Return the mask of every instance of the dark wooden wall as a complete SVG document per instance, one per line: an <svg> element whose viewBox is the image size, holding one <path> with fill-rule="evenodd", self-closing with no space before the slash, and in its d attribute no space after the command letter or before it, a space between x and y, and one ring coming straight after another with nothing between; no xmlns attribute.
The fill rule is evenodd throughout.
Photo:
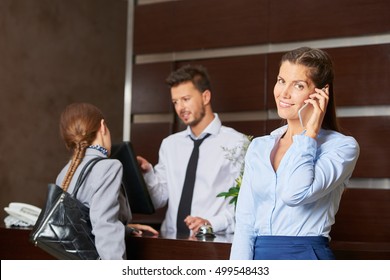
<svg viewBox="0 0 390 280"><path fill-rule="evenodd" d="M121 141L123 121L123 99L126 52L127 2L122 0L33 0L1 0L0 5L0 126L1 131L0 150L0 216L2 221L6 213L2 210L11 202L16 201L42 206L46 195L47 183L54 182L58 173L69 157L59 136L59 115L66 105L72 102L81 101L94 103L104 111L110 127L113 141Z"/></svg>
<svg viewBox="0 0 390 280"><path fill-rule="evenodd" d="M134 20L134 49L131 139L137 152L143 155L153 163L157 163L159 145L164 137L183 128L174 116L172 121L160 122L152 119L148 122L135 122L137 114L153 116L157 114L175 115L170 100L170 92L163 82L170 71L186 63L197 63L205 65L209 70L213 85L212 102L214 110L219 114L234 113L238 115L248 113L255 117L258 112L272 112L275 108L273 93L280 57L285 51L268 51L273 45L301 47L300 42L309 41L328 51L333 58L336 72L335 91L338 108L352 108L359 109L374 106L390 106L390 42L370 42L349 44L348 38L363 37L390 34L390 22L388 18L390 2L386 0L320 0L316 1L300 0L249 0L235 1L213 0L187 0L166 2L136 6ZM372 242L390 242L388 215L381 212L390 205L389 196L390 190L360 190L348 189L339 213L340 221L336 219L335 236L337 240ZM390 137L390 118L388 114L374 116L358 115L339 118L345 132L355 137L361 145L361 154L353 178L388 180L390 167L390 149L387 142ZM280 125L280 121L271 117L242 119L234 117L223 123L249 135L262 136ZM354 233L364 226L384 233L370 237L367 231ZM245 49L261 45L266 49L257 53ZM327 43L342 40L343 44L329 47L317 39ZM235 55L223 55L227 48ZM234 48L243 50L242 54L234 52ZM377 222L373 226L372 217ZM355 211L359 206L361 211Z"/></svg>
<svg viewBox="0 0 390 280"><path fill-rule="evenodd" d="M357 4L351 0L334 1L320 0L315 2L303 0L293 1L279 0L275 1L261 0L226 1L220 0L186 0L135 6L134 22L134 54L135 58L151 54L172 54L191 51L202 52L227 48L269 44L296 43L302 41L323 39L334 40L355 36L386 34L390 33L390 22L387 17L390 6L390 2L385 0L363 0ZM216 51L216 57L179 60L174 58L168 61L134 64L132 114L173 114L169 91L164 82L170 71L186 63L197 63L205 65L209 70L213 85L212 105L215 111L220 113L266 111L275 109L273 91L280 58L284 52L219 57ZM390 105L390 43L325 48L334 59L336 73L335 86L336 100L339 107L352 107ZM366 178L385 178L389 176L390 162L390 151L385 142L390 136L390 117L384 116L341 118L340 122L347 133L353 134L362 146L361 155L354 176ZM137 150L156 163L159 144L164 137L182 127L178 124L155 122L145 123L133 122L131 138ZM265 120L229 121L229 125L245 133L258 136L268 133L281 123L271 119ZM152 133L154 139L146 141Z"/></svg>
<svg viewBox="0 0 390 280"><path fill-rule="evenodd" d="M213 84L213 107L217 113L241 113L266 112L274 108L272 91L281 52L240 53L226 57L222 55L224 49L296 43L313 40L335 40L358 36L372 36L390 33L388 14L390 2L386 0L295 0L245 0L235 1L213 0L183 0L144 5L138 0L134 10L134 48L131 139L138 153L156 163L159 145L164 137L183 128L174 116L169 91L163 82L170 71L187 62L205 64L209 69ZM0 126L2 133L0 144L0 207L4 208L13 200L41 206L45 198L46 184L52 182L68 156L58 135L58 118L61 111L69 102L80 101L94 102L107 114L114 143L122 139L123 104L126 58L127 1L123 0L16 0L1 0L0 6ZM335 59L336 75L335 88L339 107L390 105L390 43L372 43L366 45L346 45L326 49ZM341 117L341 123L360 143L362 151L354 176L358 178L389 178L389 166L390 150L386 142L390 135L390 116ZM334 233L338 239L368 240L369 233L361 231L359 235L348 236L348 228L358 229L367 226L385 234L372 236L382 242L388 241L388 218L386 205L389 205L389 190L369 190L357 191L350 189L346 194ZM233 118L224 123L245 133L257 136L263 135L279 125L280 121L268 118L237 120ZM187 52L208 52L215 51L215 56L155 61L149 63L136 61L143 56L158 54L181 54ZM137 115L171 115L173 121L159 121L136 122ZM376 223L362 224L375 218Z"/></svg>

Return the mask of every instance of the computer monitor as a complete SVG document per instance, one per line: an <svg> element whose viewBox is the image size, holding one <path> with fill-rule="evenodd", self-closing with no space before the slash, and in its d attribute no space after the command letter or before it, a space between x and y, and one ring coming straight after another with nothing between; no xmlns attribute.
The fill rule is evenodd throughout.
<svg viewBox="0 0 390 280"><path fill-rule="evenodd" d="M126 191L128 199L132 213L147 214L153 214L155 210L145 183L142 172L138 164L131 142L125 141L119 144L112 145L111 152L111 158L117 159L122 163L123 167L123 178L122 182Z"/></svg>

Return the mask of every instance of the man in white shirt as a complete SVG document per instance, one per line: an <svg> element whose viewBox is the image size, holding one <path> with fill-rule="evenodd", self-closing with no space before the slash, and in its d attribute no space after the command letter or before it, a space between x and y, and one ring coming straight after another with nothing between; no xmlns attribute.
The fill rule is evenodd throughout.
<svg viewBox="0 0 390 280"><path fill-rule="evenodd" d="M172 101L178 117L187 125L187 129L169 136L163 140L160 148L158 164L153 168L151 164L142 157L137 157L145 178L155 208L162 208L168 203L166 215L161 227L161 232L177 233L177 223L182 223L195 234L202 225L211 225L215 232L224 232L229 233L233 232L235 223L234 214L234 204L229 204L229 200L217 196L220 192L225 192L234 185L235 180L240 173L243 148L249 140L245 135L231 128L223 126L217 114L213 113L211 105L211 87L207 70L202 66L195 66L187 65L171 73L166 82L171 88ZM189 215L177 221L180 201L184 184L188 162L194 146L194 140L205 138L199 148L199 154L190 213Z"/></svg>

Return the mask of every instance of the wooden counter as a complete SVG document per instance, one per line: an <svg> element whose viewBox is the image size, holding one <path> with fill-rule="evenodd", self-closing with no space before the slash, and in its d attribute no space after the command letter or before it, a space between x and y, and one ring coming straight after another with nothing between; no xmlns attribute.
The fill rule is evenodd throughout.
<svg viewBox="0 0 390 280"><path fill-rule="evenodd" d="M0 259L5 260L51 260L55 258L47 253L41 249L33 245L29 240L29 235L32 229L12 228L8 228L0 227Z"/></svg>
<svg viewBox="0 0 390 280"><path fill-rule="evenodd" d="M221 260L229 258L232 235L222 236L218 236L213 240L201 240L181 238L170 236L151 237L151 236L138 237L127 235L126 240L127 245L128 259L149 260ZM5 260L50 260L55 258L29 242L30 229L0 228L0 259ZM338 260L390 260L390 242L375 242L331 241L331 246Z"/></svg>
<svg viewBox="0 0 390 280"><path fill-rule="evenodd" d="M205 240L194 238L186 238L166 235L157 237L136 237L127 235L126 242L128 259L149 260L212 260L225 260L229 259L231 244L234 235L218 235L214 238Z"/></svg>
<svg viewBox="0 0 390 280"><path fill-rule="evenodd" d="M128 259L195 259L228 259L230 252L231 240L232 236L218 236L211 241L193 239L177 238L172 236L162 237L136 237L127 235L126 239L128 255ZM0 259L5 260L51 260L55 258L41 249L33 245L29 240L30 229L0 227Z"/></svg>

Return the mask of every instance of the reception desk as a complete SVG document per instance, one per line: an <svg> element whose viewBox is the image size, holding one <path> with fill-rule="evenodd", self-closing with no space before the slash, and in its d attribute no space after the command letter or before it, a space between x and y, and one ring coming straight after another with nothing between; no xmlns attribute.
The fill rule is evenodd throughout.
<svg viewBox="0 0 390 280"><path fill-rule="evenodd" d="M217 236L211 240L199 239L195 238L191 239L173 236L162 236L156 237L150 236L136 237L126 233L126 242L128 255L128 259L150 259L154 260L169 259L198 259L196 260L207 259L216 260L229 258L232 235L225 236L225 235ZM0 227L0 259L5 260L51 260L55 258L41 249L33 245L29 240L29 235L32 229L14 228L10 228Z"/></svg>
<svg viewBox="0 0 390 280"><path fill-rule="evenodd" d="M229 259L231 244L233 235L216 235L215 238L192 238L184 237L167 234L162 234L158 237L148 236L139 237L127 235L126 242L128 259L149 260L162 260L166 259L171 260L224 260Z"/></svg>
<svg viewBox="0 0 390 280"><path fill-rule="evenodd" d="M233 235L217 235L215 239L202 241L192 238L178 238L174 236L144 237L137 237L127 235L127 250L129 259L148 260L225 260L229 259L230 252ZM390 260L390 242L370 242L340 241L334 240L330 242L330 246L338 260Z"/></svg>
<svg viewBox="0 0 390 280"><path fill-rule="evenodd" d="M29 235L32 229L14 228L10 228L0 227L0 259L5 260L51 260L55 258L44 251L37 247L32 244L29 240Z"/></svg>
<svg viewBox="0 0 390 280"><path fill-rule="evenodd" d="M213 240L205 240L193 238L184 238L172 236L162 236L156 237L148 236L138 237L127 234L126 240L128 259L147 260L225 260L229 258L232 238L232 235L217 235ZM0 259L5 260L50 260L54 258L39 248L34 246L29 240L30 229L26 229L8 228L0 227ZM330 245L335 254L336 259L345 260L390 260L390 242L374 242L332 241Z"/></svg>

